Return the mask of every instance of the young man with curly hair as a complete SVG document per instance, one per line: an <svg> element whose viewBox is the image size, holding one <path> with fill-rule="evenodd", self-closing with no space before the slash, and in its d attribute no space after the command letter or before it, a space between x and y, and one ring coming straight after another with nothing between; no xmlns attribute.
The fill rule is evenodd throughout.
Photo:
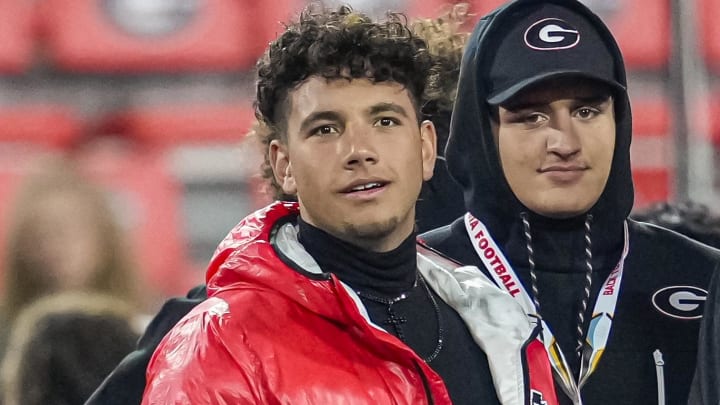
<svg viewBox="0 0 720 405"><path fill-rule="evenodd" d="M437 135L437 156L433 177L424 183L416 207L417 233L422 232L459 216L465 211L461 191L448 174L443 154L448 132L462 52L468 33L462 30L461 26L466 19L468 11L466 5L457 5L447 13L435 18L414 19L410 25L412 32L426 42L433 62L421 102L423 118L433 122ZM139 404L145 387L145 373L150 357L162 338L189 311L208 297L204 284L191 289L186 297L178 297L168 300L149 325L134 351L124 358L93 394L87 405L116 405ZM286 195L276 181L267 155L261 171L268 184L269 191L276 200L295 200L295 195ZM265 125L256 123L248 135L262 141L266 150L271 140Z"/></svg>
<svg viewBox="0 0 720 405"><path fill-rule="evenodd" d="M208 299L193 309L162 340L148 366L143 404L241 403L246 404L525 404L540 397L549 404L556 404L547 354L536 336L538 329L517 303L475 268L460 267L415 243L415 204L423 181L432 177L436 146L434 124L421 118L420 102L432 64L425 42L413 35L400 16L390 15L387 21L377 23L343 6L337 11L309 8L274 41L258 64L256 114L268 130L269 161L275 180L285 194L297 196L297 202L277 202L244 218L219 245L206 273Z"/></svg>

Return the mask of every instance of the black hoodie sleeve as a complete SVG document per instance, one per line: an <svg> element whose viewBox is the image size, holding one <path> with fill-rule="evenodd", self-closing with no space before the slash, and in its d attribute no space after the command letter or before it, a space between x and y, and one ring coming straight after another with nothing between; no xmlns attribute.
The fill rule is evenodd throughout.
<svg viewBox="0 0 720 405"><path fill-rule="evenodd" d="M138 343L136 350L127 355L110 374L87 401L84 405L119 405L140 404L146 383L146 370L152 355L162 339L176 323L196 306L208 298L205 285L199 285L190 290L186 297L173 298L165 302L161 310L152 320Z"/></svg>
<svg viewBox="0 0 720 405"><path fill-rule="evenodd" d="M709 294L705 305L705 311L699 335L698 357L694 379L691 388L688 405L711 405L720 404L720 386L718 382L720 378L720 275L716 269L712 282L709 289Z"/></svg>

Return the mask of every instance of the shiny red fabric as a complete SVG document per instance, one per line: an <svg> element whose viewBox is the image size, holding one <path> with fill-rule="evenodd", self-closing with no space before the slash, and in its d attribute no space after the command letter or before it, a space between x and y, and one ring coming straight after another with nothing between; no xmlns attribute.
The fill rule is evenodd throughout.
<svg viewBox="0 0 720 405"><path fill-rule="evenodd" d="M450 404L449 395L440 377L408 347L393 336L369 324L359 311L358 306L336 278L319 274L309 275L290 268L279 258L270 243L270 233L277 221L297 213L297 205L290 203L276 203L249 216L236 226L218 248L207 272L209 299L194 309L166 336L154 354L147 371L147 386L142 404Z"/></svg>

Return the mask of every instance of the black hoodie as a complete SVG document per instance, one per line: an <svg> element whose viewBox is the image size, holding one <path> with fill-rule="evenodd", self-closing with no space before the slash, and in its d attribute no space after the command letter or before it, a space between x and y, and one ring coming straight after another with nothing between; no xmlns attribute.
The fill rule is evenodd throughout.
<svg viewBox="0 0 720 405"><path fill-rule="evenodd" d="M518 0L502 7L480 20L469 41L464 54L446 154L449 172L463 188L466 209L484 223L529 292L530 288L528 241L524 236L521 215L527 214L531 230L541 314L552 330L576 375L579 363L575 355L577 316L582 298L586 268L585 239L586 214L591 214L592 288L583 330L587 331L589 319L601 286L618 262L624 245L623 226L633 205L633 188L630 164L631 112L627 94L623 91L615 93L616 139L611 171L605 188L598 200L585 215L567 219L551 219L530 211L516 198L504 177L491 127L491 108L486 101L489 93L488 73L499 43L509 28L515 26L543 4L553 3L583 17L598 33L613 57L614 80L622 85L626 84L624 63L616 42L603 22L581 3L573 0ZM657 348L663 356L666 404L685 404L695 362L699 317L711 274L720 262L719 252L665 229L629 220L629 250L609 341L596 370L582 389L583 404L658 404L657 366L652 354ZM420 236L432 247L468 265L475 265L489 273L476 253L461 218L452 224Z"/></svg>

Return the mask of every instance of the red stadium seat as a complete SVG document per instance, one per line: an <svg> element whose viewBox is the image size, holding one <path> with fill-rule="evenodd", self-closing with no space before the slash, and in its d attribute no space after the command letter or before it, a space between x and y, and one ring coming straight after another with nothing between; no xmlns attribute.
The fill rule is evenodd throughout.
<svg viewBox="0 0 720 405"><path fill-rule="evenodd" d="M666 0L619 0L615 1L599 0L584 0L583 2L596 12L606 23L610 28L617 40L623 53L628 69L649 70L656 70L663 69L669 60L671 40L670 2Z"/></svg>
<svg viewBox="0 0 720 405"><path fill-rule="evenodd" d="M702 52L708 65L717 72L720 72L720 25L716 19L720 12L720 3L716 0L698 0L697 7L697 12L700 28L700 43Z"/></svg>
<svg viewBox="0 0 720 405"><path fill-rule="evenodd" d="M671 185L674 177L674 173L666 169L642 169L638 170L633 170L633 178L635 189L635 209L640 209L658 202L663 202L671 200L673 192Z"/></svg>
<svg viewBox="0 0 720 405"><path fill-rule="evenodd" d="M714 95L709 98L709 135L712 142L715 145L716 149L720 149L720 93Z"/></svg>
<svg viewBox="0 0 720 405"><path fill-rule="evenodd" d="M110 117L102 126L101 132L106 133L120 134L149 146L171 147L183 144L218 143L238 143L250 128L254 120L254 111L249 104L245 105L194 105L170 106L166 105L140 108L122 112Z"/></svg>
<svg viewBox="0 0 720 405"><path fill-rule="evenodd" d="M255 119L250 103L219 105L148 106L120 112L110 117L99 129L100 134L113 134L129 140L139 149L162 156L165 165L183 186L175 204L183 207L183 218L187 227L186 237L189 241L189 255L199 271L203 268L216 246L218 238L226 232L228 228L248 213L266 204L268 199L264 192L265 181L259 180L259 169L262 161L259 144L253 139L244 138Z"/></svg>
<svg viewBox="0 0 720 405"><path fill-rule="evenodd" d="M670 134L672 123L671 110L666 100L662 99L633 100L633 141L631 149L631 157L635 190L635 208L641 208L655 202L666 201L672 198L674 175L673 138Z"/></svg>
<svg viewBox="0 0 720 405"><path fill-rule="evenodd" d="M0 143L29 144L42 147L65 148L73 145L82 136L82 123L74 116L73 112L62 106L46 105L34 105L24 106L20 105L0 108Z"/></svg>
<svg viewBox="0 0 720 405"><path fill-rule="evenodd" d="M90 176L107 190L116 209L119 219L129 233L131 245L137 255L141 282L153 292L168 295L184 294L187 289L202 280L202 269L193 269L187 256L187 243L183 226L181 207L182 188L178 181L168 172L163 156L155 152L101 147L86 151L79 158L82 166Z"/></svg>
<svg viewBox="0 0 720 405"><path fill-rule="evenodd" d="M295 0L268 1L240 0L104 0L44 0L41 10L40 26L52 61L61 69L91 72L139 72L224 71L249 68L280 26L276 21L285 20L287 14L292 12Z"/></svg>
<svg viewBox="0 0 720 405"><path fill-rule="evenodd" d="M4 0L0 0L0 73L11 74L17 74L26 71L32 62L34 47L34 32L33 27L35 6L32 1Z"/></svg>

